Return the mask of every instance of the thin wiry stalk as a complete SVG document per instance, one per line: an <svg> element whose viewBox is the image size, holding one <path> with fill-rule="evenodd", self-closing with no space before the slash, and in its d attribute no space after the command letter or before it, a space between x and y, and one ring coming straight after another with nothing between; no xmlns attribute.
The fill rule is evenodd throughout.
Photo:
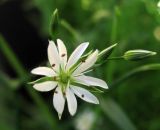
<svg viewBox="0 0 160 130"><path fill-rule="evenodd" d="M141 72L153 70L160 70L160 64L158 63L153 63L155 64L150 64L141 66L134 69L128 72L113 82L110 86L110 87L114 87L121 84L122 83L126 80L130 78L130 77L135 75L136 74L140 73Z"/></svg>

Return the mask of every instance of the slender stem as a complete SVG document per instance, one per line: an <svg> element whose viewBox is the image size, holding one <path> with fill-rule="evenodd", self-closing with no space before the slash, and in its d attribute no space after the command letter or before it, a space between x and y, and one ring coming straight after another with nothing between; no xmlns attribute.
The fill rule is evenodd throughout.
<svg viewBox="0 0 160 130"><path fill-rule="evenodd" d="M81 41L81 39L82 39L80 35L68 22L64 20L61 20L60 22L62 27L63 27L73 36L76 41Z"/></svg>
<svg viewBox="0 0 160 130"><path fill-rule="evenodd" d="M111 84L110 87L114 87L114 86L118 85L126 80L130 77L138 72L138 70L136 69L134 70L133 70L125 74Z"/></svg>
<svg viewBox="0 0 160 130"><path fill-rule="evenodd" d="M119 56L121 57L113 57L109 58L106 60L105 60L102 62L98 64L95 64L92 68L98 67L103 65L110 60L120 60L124 59L123 56Z"/></svg>
<svg viewBox="0 0 160 130"><path fill-rule="evenodd" d="M113 22L111 30L111 34L110 38L111 42L115 42L115 41L117 38L118 22L118 7L116 6L115 5L114 12L115 13L113 17Z"/></svg>
<svg viewBox="0 0 160 130"><path fill-rule="evenodd" d="M160 64L158 63L154 63L156 64L150 64L141 66L134 69L128 72L119 78L110 85L110 87L113 87L118 85L122 83L129 78L134 75L141 72L153 70L160 70Z"/></svg>
<svg viewBox="0 0 160 130"><path fill-rule="evenodd" d="M119 16L118 13L119 15L118 9L119 11L119 7L117 6L115 6L114 9L113 22L112 21L111 32L110 41L112 42L116 42L118 35L119 29L118 22L119 18L117 17ZM107 69L107 73L105 73L105 77L108 77L108 80L112 81L113 77L113 72L115 67L115 63L114 65L111 61L108 65Z"/></svg>
<svg viewBox="0 0 160 130"><path fill-rule="evenodd" d="M122 56L118 57L113 57L106 59L109 60L120 60L125 58Z"/></svg>

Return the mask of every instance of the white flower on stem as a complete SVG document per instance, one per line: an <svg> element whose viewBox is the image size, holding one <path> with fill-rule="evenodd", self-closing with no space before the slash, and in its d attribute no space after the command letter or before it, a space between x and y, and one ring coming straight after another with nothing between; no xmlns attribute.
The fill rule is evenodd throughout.
<svg viewBox="0 0 160 130"><path fill-rule="evenodd" d="M67 57L67 50L63 42L59 39L57 39L57 47L53 41L49 41L48 52L48 57L51 67L38 67L32 70L31 73L37 75L45 76L46 77L40 79L36 82L34 82L34 84L33 88L34 88L39 91L44 92L52 90L54 90L53 100L53 104L55 109L58 113L59 119L61 119L62 114L64 110L65 102L67 101L69 113L73 116L76 112L77 108L77 103L76 96L77 96L87 102L95 104L99 104L99 102L97 98L90 92L82 87L78 86L85 85L89 87L92 86L96 87L97 86L106 89L108 88L106 82L100 79L84 75L90 68L94 65L98 58L98 50L96 50L88 56L85 60L81 61L82 56L89 44L88 42L83 43L78 46L74 51L69 58L68 60Z"/></svg>

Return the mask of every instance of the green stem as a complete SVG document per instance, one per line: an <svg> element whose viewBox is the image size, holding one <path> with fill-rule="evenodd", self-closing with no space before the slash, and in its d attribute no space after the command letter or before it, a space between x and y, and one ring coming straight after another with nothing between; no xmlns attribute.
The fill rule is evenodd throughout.
<svg viewBox="0 0 160 130"><path fill-rule="evenodd" d="M118 17L117 19L118 15L118 11L119 13L118 9L119 10L117 6L114 8L114 13L115 13L113 17L113 22L111 30L111 34L110 39L111 37L111 42L115 42L115 41L117 38L117 32L118 28L117 30L118 26L117 27L118 23L118 19L117 21Z"/></svg>
<svg viewBox="0 0 160 130"><path fill-rule="evenodd" d="M26 90L37 105L52 128L53 129L59 130L58 125L57 127L57 123L55 119L52 115L53 115L49 110L47 106L42 98L37 92L33 90L31 86L25 83L29 80L29 75L20 62L17 58L15 54L9 46L8 44L0 34L0 48L2 52L6 57L8 61L11 65L17 74L20 80L21 79L25 84L25 88ZM27 78L23 78L25 77L27 76Z"/></svg>
<svg viewBox="0 0 160 130"><path fill-rule="evenodd" d="M110 60L120 60L124 59L123 56L119 56L121 57L113 57L109 58L106 60L105 60L102 62L98 64L95 64L92 68L98 67L103 65Z"/></svg>
<svg viewBox="0 0 160 130"><path fill-rule="evenodd" d="M139 70L135 69L131 71L122 76L111 84L110 87L113 87L123 82L133 75L137 73L138 71Z"/></svg>
<svg viewBox="0 0 160 130"><path fill-rule="evenodd" d="M82 39L80 35L68 22L64 20L61 20L60 22L62 27L63 27L73 36L76 41L81 41L81 39Z"/></svg>
<svg viewBox="0 0 160 130"><path fill-rule="evenodd" d="M138 73L147 71L156 70L160 70L160 64L158 63L153 63L155 64L150 64L141 66L134 69L128 72L115 81L109 86L112 87L119 85L132 76Z"/></svg>
<svg viewBox="0 0 160 130"><path fill-rule="evenodd" d="M114 43L115 42L116 42L118 35L119 28L118 27L119 13L119 7L117 6L115 6L114 9L113 22L112 23L111 32L110 41ZM111 63L109 63L107 68L106 71L107 71L105 75L105 77L108 77L108 80L112 81L113 77L113 73L115 66L115 64Z"/></svg>
<svg viewBox="0 0 160 130"><path fill-rule="evenodd" d="M118 57L113 57L106 59L109 60L120 60L125 58L122 56Z"/></svg>

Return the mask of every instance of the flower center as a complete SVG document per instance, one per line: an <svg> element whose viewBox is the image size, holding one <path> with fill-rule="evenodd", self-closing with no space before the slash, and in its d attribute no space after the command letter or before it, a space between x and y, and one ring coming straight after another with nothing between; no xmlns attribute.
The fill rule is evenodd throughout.
<svg viewBox="0 0 160 130"><path fill-rule="evenodd" d="M60 83L65 84L63 85L67 85L67 84L70 79L70 75L68 73L62 72L61 74L60 72L59 79Z"/></svg>

